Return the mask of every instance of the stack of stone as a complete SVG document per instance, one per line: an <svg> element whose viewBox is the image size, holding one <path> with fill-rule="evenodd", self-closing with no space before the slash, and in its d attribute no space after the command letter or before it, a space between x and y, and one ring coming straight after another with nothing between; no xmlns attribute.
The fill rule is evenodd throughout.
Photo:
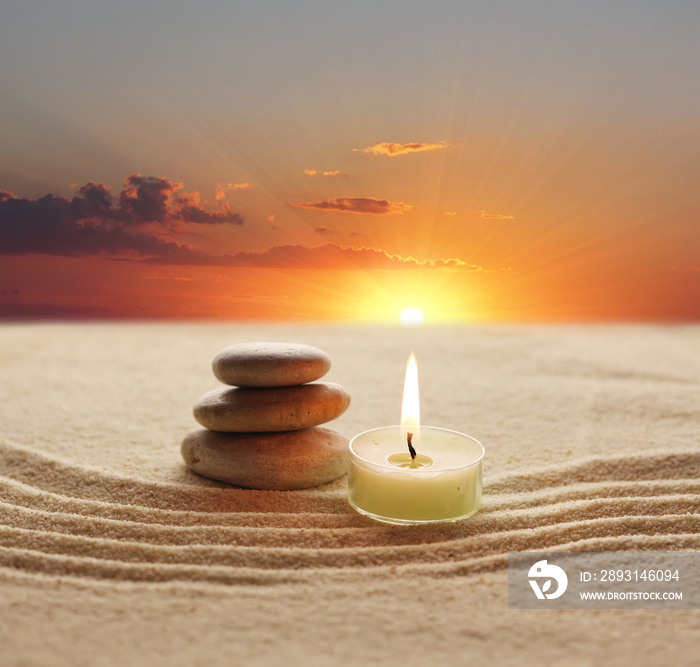
<svg viewBox="0 0 700 667"><path fill-rule="evenodd" d="M350 397L339 384L315 382L330 369L330 358L320 349L308 345L285 343L243 343L224 348L213 358L214 375L229 387L212 390L200 398L194 406L194 418L205 428L190 432L183 441L181 451L187 467L200 475L246 488L288 490L311 487L331 481L347 472L347 439L336 431L318 426L340 416L350 404Z"/></svg>

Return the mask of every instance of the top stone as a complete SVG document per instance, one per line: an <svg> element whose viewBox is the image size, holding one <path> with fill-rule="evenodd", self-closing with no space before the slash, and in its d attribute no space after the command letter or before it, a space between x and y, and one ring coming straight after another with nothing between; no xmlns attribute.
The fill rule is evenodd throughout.
<svg viewBox="0 0 700 667"><path fill-rule="evenodd" d="M236 344L222 349L215 357L212 364L214 375L222 382L228 385L244 387L276 387L293 386L315 381L327 373L331 365L329 356L318 348L304 344L256 342Z"/></svg>

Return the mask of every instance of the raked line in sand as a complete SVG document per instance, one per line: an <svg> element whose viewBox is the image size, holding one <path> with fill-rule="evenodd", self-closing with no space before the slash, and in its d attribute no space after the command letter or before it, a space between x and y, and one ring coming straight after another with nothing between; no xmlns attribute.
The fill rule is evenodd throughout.
<svg viewBox="0 0 700 667"><path fill-rule="evenodd" d="M0 564L8 577L12 571L113 581L270 584L320 581L342 583L358 576L377 578L391 572L428 574L435 577L458 576L506 568L508 551L543 550L592 551L694 550L700 548L700 453L661 453L590 459L513 474L503 474L486 481L482 510L465 522L424 526L385 526L356 515L345 500L345 479L311 490L292 492L251 491L217 485L209 487L144 482L56 461L42 454L6 442L0 445Z"/></svg>

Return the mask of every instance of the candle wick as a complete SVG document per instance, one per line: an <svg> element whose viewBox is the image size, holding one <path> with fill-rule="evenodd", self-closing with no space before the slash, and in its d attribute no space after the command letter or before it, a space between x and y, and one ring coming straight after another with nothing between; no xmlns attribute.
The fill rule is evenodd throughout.
<svg viewBox="0 0 700 667"><path fill-rule="evenodd" d="M412 445L412 441L413 433L409 432L407 432L407 441L408 447L412 460L415 460L416 456L416 451Z"/></svg>

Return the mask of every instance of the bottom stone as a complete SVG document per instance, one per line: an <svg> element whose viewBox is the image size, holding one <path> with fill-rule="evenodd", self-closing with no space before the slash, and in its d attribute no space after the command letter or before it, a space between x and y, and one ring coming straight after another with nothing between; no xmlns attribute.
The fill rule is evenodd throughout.
<svg viewBox="0 0 700 667"><path fill-rule="evenodd" d="M347 472L347 453L348 439L332 429L316 427L297 431L263 433L225 433L202 429L190 432L182 442L181 453L188 468L194 472L212 479L251 489L288 490L308 488L329 482Z"/></svg>

